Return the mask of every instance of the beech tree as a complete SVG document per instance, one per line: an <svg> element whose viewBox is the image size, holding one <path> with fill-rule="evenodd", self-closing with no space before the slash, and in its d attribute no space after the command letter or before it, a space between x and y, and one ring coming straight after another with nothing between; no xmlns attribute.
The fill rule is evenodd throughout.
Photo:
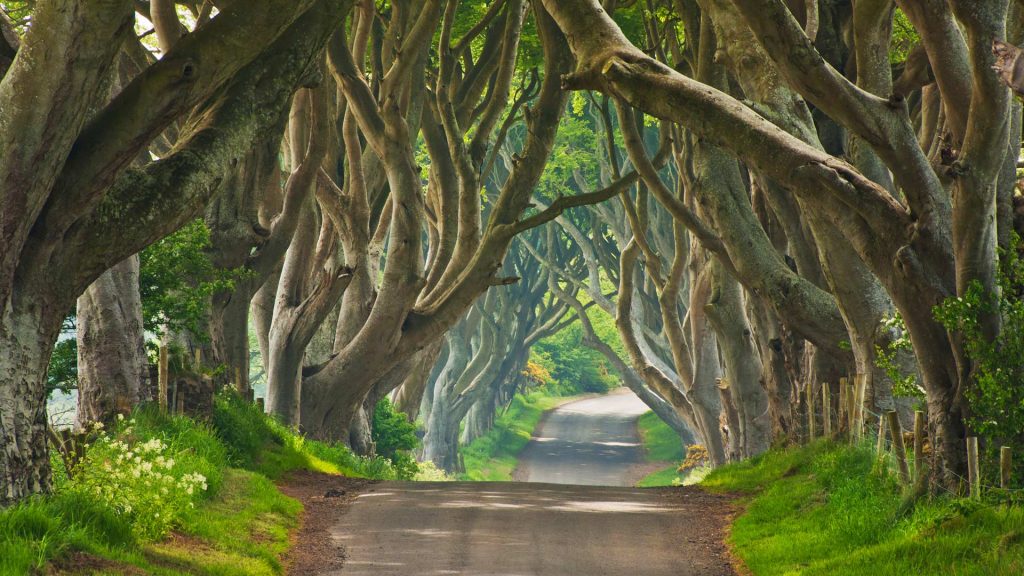
<svg viewBox="0 0 1024 576"><path fill-rule="evenodd" d="M779 0L737 0L719 5L676 3L680 14L687 14L687 38L713 21L721 44L743 54L729 59L735 67L770 65L777 75L745 75L744 93L749 105L728 94L732 87L699 74L687 75L634 47L598 2L588 0L544 3L567 36L578 63L575 71L562 77L565 88L606 91L625 107L634 107L681 126L710 145L717 145L796 198L804 217L827 220L815 235L822 263L841 253L841 247L826 243L842 238L884 290L906 323L926 390L938 478L950 486L963 471L966 404L963 393L971 386L970 364L956 338L935 321L931 308L976 280L989 291L995 289L995 254L1001 228L1008 234L1013 178L1008 175L1020 148L1019 111L1012 107L1008 89L994 72L993 42L1020 34L1019 5L996 1L980 6L957 1L899 4L919 33L931 75L923 81L921 106L913 115L905 93L895 93L888 52L894 6L891 2L853 4L851 50L856 66L827 61L802 21L805 12L793 11ZM855 153L847 160L825 150L812 129L810 105L849 133ZM740 25L751 42L737 43L717 30ZM839 297L848 325L860 328L849 301ZM999 332L998 313L988 319L989 334Z"/></svg>
<svg viewBox="0 0 1024 576"><path fill-rule="evenodd" d="M6 504L51 486L46 438L45 369L63 319L79 295L103 272L192 219L215 192L231 164L244 156L258 137L279 128L294 91L318 78L317 56L342 17L346 2L326 0L224 4L216 15L183 36L157 61L145 66L110 99L108 88L117 57L127 43L135 42L133 1L112 0L99 2L37 1L24 34L16 39L6 18L3 25L4 53L15 52L0 81L0 300L0 445L0 476L3 486L0 502ZM148 154L151 143L166 136L174 144L155 160Z"/></svg>

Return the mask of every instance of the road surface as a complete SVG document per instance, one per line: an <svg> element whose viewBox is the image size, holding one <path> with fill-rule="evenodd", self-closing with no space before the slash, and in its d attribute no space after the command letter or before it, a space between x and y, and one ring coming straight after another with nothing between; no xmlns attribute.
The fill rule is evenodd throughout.
<svg viewBox="0 0 1024 576"><path fill-rule="evenodd" d="M733 574L723 543L725 518L729 505L723 497L708 495L696 489L645 489L528 483L415 483L391 482L376 484L356 497L348 512L330 530L331 539L346 552L342 569L324 573L345 576L416 576L439 575L482 576L724 576Z"/></svg>
<svg viewBox="0 0 1024 576"><path fill-rule="evenodd" d="M309 498L309 490L326 490L323 483L307 480L307 514L290 573L350 576L721 576L734 575L723 542L730 506L727 497L706 494L695 488L647 489L582 484L625 484L630 466L643 459L635 428L636 418L647 409L631 394L617 394L568 404L549 414L524 456L520 470L531 482L503 483L442 482L438 483L385 482L356 486L347 492L345 504L319 491Z"/></svg>
<svg viewBox="0 0 1024 576"><path fill-rule="evenodd" d="M635 394L626 389L611 394L566 404L548 413L534 433L534 437L520 455L515 477L518 481L584 485L615 486L632 486L637 479L631 472L634 467L645 462L643 448L636 429L637 419L649 409Z"/></svg>

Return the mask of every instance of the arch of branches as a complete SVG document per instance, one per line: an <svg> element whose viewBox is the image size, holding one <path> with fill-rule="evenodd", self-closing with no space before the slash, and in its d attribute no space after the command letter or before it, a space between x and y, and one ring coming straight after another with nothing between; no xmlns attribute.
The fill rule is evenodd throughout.
<svg viewBox="0 0 1024 576"><path fill-rule="evenodd" d="M976 286L994 294L998 287L998 248L1012 249L1022 108L1010 95L1023 84L1017 44L1024 32L1021 4L1015 1L791 0L263 0L39 0L0 2L0 504L50 489L46 436L46 370L66 316L77 316L79 420L103 420L151 398L138 280L140 251L199 218L210 233L204 257L234 278L203 295L200 328L167 330L162 338L200 351L222 385L248 392L251 347L265 365L268 412L309 434L370 451L366 414L385 395L426 426L425 456L451 470L459 443L480 434L521 382L532 344L573 323L621 379L678 431L706 445L714 465L764 452L773 441L797 435L800 391L856 372L868 378L867 402L879 410L902 405L875 351L910 337L886 362L915 377L927 405L936 482L953 482L965 466L961 444L969 429L975 367L961 337L934 319L933 307ZM985 339L999 341L1003 320L997 308L976 319ZM597 317L613 318L618 342L602 339L593 326Z"/></svg>

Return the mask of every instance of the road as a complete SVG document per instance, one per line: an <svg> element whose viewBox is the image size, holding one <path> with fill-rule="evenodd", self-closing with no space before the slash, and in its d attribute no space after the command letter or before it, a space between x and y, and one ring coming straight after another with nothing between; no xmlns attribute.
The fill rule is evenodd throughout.
<svg viewBox="0 0 1024 576"><path fill-rule="evenodd" d="M297 546L307 568L292 567L291 574L330 574L342 576L416 576L423 575L502 576L721 576L734 575L723 542L730 509L729 499L692 488L644 489L580 484L624 483L629 466L643 457L636 438L635 420L645 409L631 394L618 394L568 404L548 415L520 470L531 482L505 483L443 482L439 483L383 482L353 488L343 513L320 495L307 500L306 525ZM538 479L578 484L537 483Z"/></svg>
<svg viewBox="0 0 1024 576"><path fill-rule="evenodd" d="M724 576L733 574L722 542L728 504L722 497L705 494L695 489L646 489L526 483L388 483L377 484L356 497L349 510L330 531L332 541L345 548L346 558L342 570L327 573L343 576L411 576L444 575L477 576Z"/></svg>
<svg viewBox="0 0 1024 576"><path fill-rule="evenodd" d="M515 479L520 481L565 484L610 486L632 486L637 478L631 472L634 467L644 462L643 448L636 429L637 419L649 409L638 397L626 388L611 394L566 404L548 413L534 433L534 437L520 455Z"/></svg>

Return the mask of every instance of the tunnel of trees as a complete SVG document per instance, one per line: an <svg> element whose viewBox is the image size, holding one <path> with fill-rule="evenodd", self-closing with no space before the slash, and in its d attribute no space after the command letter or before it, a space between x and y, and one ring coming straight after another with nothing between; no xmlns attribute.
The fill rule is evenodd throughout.
<svg viewBox="0 0 1024 576"><path fill-rule="evenodd" d="M483 434L517 391L553 380L551 369L575 367L564 381L625 384L687 442L704 445L713 466L753 456L804 435L807 389L827 383L838 398L840 376L864 375L870 411L927 407L933 483L954 486L966 468L963 439L972 432L998 444L1024 445L1024 267L1019 259L1024 213L1018 183L1024 74L1024 3L1014 0L346 0L28 0L0 4L0 505L50 490L47 399L55 389L78 388L77 425L110 420L155 397L156 344L169 348L178 375L248 395L254 382L266 387L266 411L310 437L345 443L361 454L374 451L369 422L384 397L424 429L422 457L449 471L459 468L458 447Z"/></svg>

